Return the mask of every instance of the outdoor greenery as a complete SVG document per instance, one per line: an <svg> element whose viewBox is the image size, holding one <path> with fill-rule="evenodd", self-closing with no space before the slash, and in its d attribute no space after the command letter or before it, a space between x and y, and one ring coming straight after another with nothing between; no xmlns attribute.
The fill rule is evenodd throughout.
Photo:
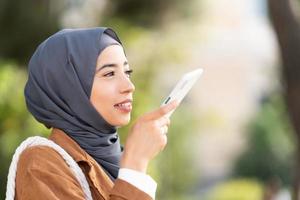
<svg viewBox="0 0 300 200"><path fill-rule="evenodd" d="M101 13L90 13L101 19L101 23L96 25L113 27L121 38L131 67L134 71L132 79L136 87L133 106L132 119L128 126L122 127L118 130L123 144L130 129L135 120L141 115L159 107L161 103L177 80L176 74L173 65L178 66L184 61L183 57L196 52L187 52L184 48L188 48L186 32L193 32L191 27L178 27L174 25L170 35L162 35L163 31L168 28L167 22L191 18L191 11L195 9L199 12L202 8L195 8L194 1L165 0L167 1L151 0L139 0L107 1L103 0L105 7ZM61 21L61 17L71 4L79 7L85 0L46 0L40 1L0 0L0 125L0 199L5 199L6 179L10 162L15 149L25 138L34 135L49 136L50 130L37 122L27 110L23 92L27 77L27 64L36 47L46 38L63 27ZM289 188L293 181L292 168L295 164L294 157L296 146L293 129L289 122L287 111L282 92L275 89L275 92L263 99L260 109L244 130L246 144L242 152L233 165L232 174L207 190L203 199L208 200L262 200L266 184L278 179L282 186ZM172 116L172 122L168 134L168 144L165 150L150 165L149 172L158 183L157 200L193 200L200 199L196 196L202 173L196 164L199 159L195 150L198 144L195 138L199 138L202 130L202 124L213 119L200 119L187 98ZM184 28L180 39L171 37ZM173 73L166 74L167 69ZM170 78L169 83L163 81ZM194 34L193 38L200 37Z"/></svg>
<svg viewBox="0 0 300 200"><path fill-rule="evenodd" d="M15 62L22 64L27 64L28 60L31 56L37 45L44 39L59 28L59 23L58 19L60 15L61 9L54 7L59 7L58 0L45 0L41 1L27 0L26 1L20 0L0 0L0 58L12 59Z"/></svg>
<svg viewBox="0 0 300 200"><path fill-rule="evenodd" d="M214 188L212 192L208 198L208 200L258 200L263 199L263 185L257 181L256 180L248 179L235 179L237 180L232 180L219 185L215 188Z"/></svg>
<svg viewBox="0 0 300 200"><path fill-rule="evenodd" d="M30 115L26 108L25 102L23 94L23 90L25 83L27 75L25 70L19 68L16 64L12 62L8 62L0 61L0 130L0 157L1 161L0 170L0 199L4 199L5 195L6 183L6 179L9 165L11 161L12 156L16 148L20 143L23 140L27 137L33 135L41 135L46 136L48 132L46 128L42 125L36 122L34 118Z"/></svg>
<svg viewBox="0 0 300 200"><path fill-rule="evenodd" d="M248 145L244 153L241 154L236 163L235 170L234 169L235 176L255 178L266 183L274 179L278 179L285 185L291 184L292 178L291 172L293 164L293 154L295 146L291 127L288 121L284 103L282 97L276 94L277 95L272 95L264 100L262 104L261 109L257 114L256 118L250 123L248 130Z"/></svg>

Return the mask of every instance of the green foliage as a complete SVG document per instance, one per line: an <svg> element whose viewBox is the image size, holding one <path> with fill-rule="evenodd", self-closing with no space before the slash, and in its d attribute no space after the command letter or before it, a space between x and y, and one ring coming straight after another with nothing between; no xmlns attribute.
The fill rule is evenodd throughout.
<svg viewBox="0 0 300 200"><path fill-rule="evenodd" d="M24 1L22 0L0 0L0 58L11 59L15 60L22 64L26 64L33 52L37 45L52 33L58 30L58 21L59 13L57 9L55 9L58 1L48 0L41 1L29 0Z"/></svg>
<svg viewBox="0 0 300 200"><path fill-rule="evenodd" d="M163 22L164 17L168 17L168 15L172 15L172 17L178 17L178 14L181 18L184 17L188 17L190 12L191 6L191 2L182 4L182 1L176 0L167 0L163 1L157 0L124 0L120 1L116 0L112 0L110 3L110 8L107 10L110 11L106 13L106 18L108 19L112 17L124 19L131 22L136 26L151 27L159 24Z"/></svg>
<svg viewBox="0 0 300 200"><path fill-rule="evenodd" d="M208 200L262 200L263 196L263 186L258 182L254 180L248 179L238 179L236 180L232 180L219 185L215 188L213 190L209 196Z"/></svg>
<svg viewBox="0 0 300 200"><path fill-rule="evenodd" d="M10 162L15 149L20 143L23 140L27 137L33 135L47 135L47 129L34 120L27 110L23 94L23 90L26 79L26 74L25 70L20 70L16 65L12 63L8 63L0 62L0 131L0 158L1 162L0 169L0 199L4 199L4 197L6 186L6 179Z"/></svg>
<svg viewBox="0 0 300 200"><path fill-rule="evenodd" d="M280 96L270 96L272 97L263 104L261 110L249 127L249 142L248 147L244 153L237 160L235 168L235 175L245 177L254 177L262 181L267 182L272 179L278 177L285 184L290 184L291 182L292 155L294 147L291 136L291 128L288 121L283 100Z"/></svg>

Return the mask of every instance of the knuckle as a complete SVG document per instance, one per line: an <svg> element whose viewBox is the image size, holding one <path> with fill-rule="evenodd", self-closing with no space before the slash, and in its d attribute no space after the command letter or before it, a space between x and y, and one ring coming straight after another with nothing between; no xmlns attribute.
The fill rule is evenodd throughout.
<svg viewBox="0 0 300 200"><path fill-rule="evenodd" d="M159 123L157 121L153 121L155 122L149 124L150 129L153 131L157 132L159 129Z"/></svg>
<svg viewBox="0 0 300 200"><path fill-rule="evenodd" d="M162 107L161 111L161 115L162 113L163 115L167 113L168 112L168 108L166 107Z"/></svg>
<svg viewBox="0 0 300 200"><path fill-rule="evenodd" d="M159 128L159 121L158 120L154 120L152 124L151 122L152 128L156 129Z"/></svg>

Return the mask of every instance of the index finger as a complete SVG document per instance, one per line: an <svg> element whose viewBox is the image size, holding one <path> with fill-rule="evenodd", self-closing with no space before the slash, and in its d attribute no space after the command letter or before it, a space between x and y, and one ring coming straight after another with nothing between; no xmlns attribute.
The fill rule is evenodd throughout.
<svg viewBox="0 0 300 200"><path fill-rule="evenodd" d="M178 102L175 100L167 104L162 106L159 108L149 113L145 116L146 118L147 119L152 120L160 118L167 114L173 110L178 106Z"/></svg>

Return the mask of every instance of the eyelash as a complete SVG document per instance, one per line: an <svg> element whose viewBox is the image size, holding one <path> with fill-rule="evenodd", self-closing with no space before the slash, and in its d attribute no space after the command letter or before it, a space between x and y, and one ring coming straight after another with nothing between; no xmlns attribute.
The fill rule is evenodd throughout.
<svg viewBox="0 0 300 200"><path fill-rule="evenodd" d="M114 71L104 74L105 78L106 77L112 76L116 73ZM133 72L133 71L131 68L130 70L126 70L125 72L128 76L129 78Z"/></svg>

